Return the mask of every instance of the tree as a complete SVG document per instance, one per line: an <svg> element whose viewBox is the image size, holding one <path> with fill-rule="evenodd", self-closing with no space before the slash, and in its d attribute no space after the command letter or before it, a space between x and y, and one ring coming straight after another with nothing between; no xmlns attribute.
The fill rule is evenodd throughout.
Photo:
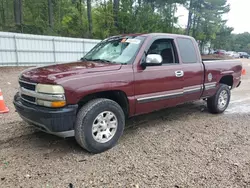
<svg viewBox="0 0 250 188"><path fill-rule="evenodd" d="M220 28L224 26L226 21L222 20L222 15L230 11L229 6L226 0L190 0L189 5L189 15L187 27L186 32L186 34L191 35L199 41L199 43L201 51L202 51L203 47L206 43L211 42L216 39L216 34L219 32Z"/></svg>
<svg viewBox="0 0 250 188"><path fill-rule="evenodd" d="M89 27L88 25L89 29L89 37L92 38L92 22L91 7L91 0L87 0L87 11L88 23Z"/></svg>
<svg viewBox="0 0 250 188"><path fill-rule="evenodd" d="M234 43L234 46L235 50L239 51L248 52L249 52L249 50L248 46L250 42L250 33L246 32L241 34L236 35Z"/></svg>
<svg viewBox="0 0 250 188"><path fill-rule="evenodd" d="M193 36L198 40L201 48L207 43L211 43L215 47L222 47L229 50L230 46L235 49L248 49L248 43L237 42L236 39L240 41L245 37L239 37L230 33L232 29L226 27L226 21L222 19L222 15L230 10L226 0L112 0L97 0L93 1L89 0L41 0L37 1L31 0L0 0L0 29L4 31L20 32L47 35L56 35L74 37L85 37L101 39L113 35L124 33L137 33L158 32L186 34ZM178 24L178 17L176 17L176 12L179 5L184 5L189 11L187 28L181 28ZM236 42L237 46L232 44Z"/></svg>
<svg viewBox="0 0 250 188"><path fill-rule="evenodd" d="M192 23L193 9L192 11L193 5L194 0L190 0L189 6L188 10L189 8L188 21L186 31L186 35L189 35L190 33Z"/></svg>
<svg viewBox="0 0 250 188"><path fill-rule="evenodd" d="M234 38L231 33L232 33L233 29L234 28L228 27L225 25L224 24L216 34L216 38L215 39L211 41L213 46L215 49L219 49L232 50L231 48L232 48Z"/></svg>
<svg viewBox="0 0 250 188"><path fill-rule="evenodd" d="M113 0L113 6L114 20L114 24L117 29L118 27L118 18L119 6L120 0Z"/></svg>
<svg viewBox="0 0 250 188"><path fill-rule="evenodd" d="M48 0L48 8L49 22L49 26L52 31L53 29L53 25L54 27L53 20L53 7L52 0Z"/></svg>
<svg viewBox="0 0 250 188"><path fill-rule="evenodd" d="M14 13L15 23L19 31L22 32L22 0L14 0Z"/></svg>
<svg viewBox="0 0 250 188"><path fill-rule="evenodd" d="M1 0L1 14L2 26L5 27L6 21L5 13L4 2L5 4L4 0Z"/></svg>

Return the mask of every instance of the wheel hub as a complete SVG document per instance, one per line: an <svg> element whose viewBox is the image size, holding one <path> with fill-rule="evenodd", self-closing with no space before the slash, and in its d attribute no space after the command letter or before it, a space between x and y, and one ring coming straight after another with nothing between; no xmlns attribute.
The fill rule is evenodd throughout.
<svg viewBox="0 0 250 188"><path fill-rule="evenodd" d="M116 132L118 124L117 118L114 113L109 111L105 111L105 112L100 113L95 119L92 126L92 135L95 140L96 141L100 143L105 143L112 139Z"/></svg>
<svg viewBox="0 0 250 188"><path fill-rule="evenodd" d="M100 126L101 130L106 130L107 128L107 121L101 121Z"/></svg>
<svg viewBox="0 0 250 188"><path fill-rule="evenodd" d="M225 108L225 107L227 104L228 98L228 94L226 90L225 90L221 91L221 92L219 96L218 107L221 109Z"/></svg>

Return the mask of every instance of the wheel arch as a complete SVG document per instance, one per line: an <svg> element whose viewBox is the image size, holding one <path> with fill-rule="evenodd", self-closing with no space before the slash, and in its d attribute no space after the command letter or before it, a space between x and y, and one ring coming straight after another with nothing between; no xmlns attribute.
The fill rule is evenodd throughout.
<svg viewBox="0 0 250 188"><path fill-rule="evenodd" d="M105 91L95 92L87 95L81 98L78 103L79 109L89 101L95 99L100 98L104 98L112 100L116 102L120 105L123 110L124 113L126 117L128 117L130 113L129 108L129 101L127 95L124 91L120 90L109 90Z"/></svg>
<svg viewBox="0 0 250 188"><path fill-rule="evenodd" d="M225 75L221 77L219 83L228 85L230 88L233 86L233 76L231 75Z"/></svg>

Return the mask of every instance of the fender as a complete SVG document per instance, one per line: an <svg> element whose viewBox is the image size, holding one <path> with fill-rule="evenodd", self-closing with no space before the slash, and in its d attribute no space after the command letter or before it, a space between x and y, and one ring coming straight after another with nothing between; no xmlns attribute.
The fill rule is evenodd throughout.
<svg viewBox="0 0 250 188"><path fill-rule="evenodd" d="M130 109L130 115L133 115L135 112L135 99L133 87L133 83L132 82L128 82L117 81L113 82L108 82L91 85L86 85L77 89L78 90L66 92L66 97L70 100L67 100L67 103L70 104L75 104L79 103L79 101L85 97L85 96L101 92L110 91L121 91L125 93L126 94Z"/></svg>

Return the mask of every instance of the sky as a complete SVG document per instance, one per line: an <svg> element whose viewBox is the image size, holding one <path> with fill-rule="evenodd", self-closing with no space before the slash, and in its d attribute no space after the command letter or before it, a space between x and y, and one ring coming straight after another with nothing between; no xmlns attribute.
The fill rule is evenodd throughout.
<svg viewBox="0 0 250 188"><path fill-rule="evenodd" d="M230 12L224 16L225 17L223 18L228 20L227 25L234 28L233 34L234 33L238 33L249 32L250 34L250 23L248 20L248 19L250 16L250 0L228 0L228 2L230 5ZM178 24L183 27L186 27L187 22L188 18L188 11L183 7L179 7L177 12L177 16L179 16L179 22Z"/></svg>

